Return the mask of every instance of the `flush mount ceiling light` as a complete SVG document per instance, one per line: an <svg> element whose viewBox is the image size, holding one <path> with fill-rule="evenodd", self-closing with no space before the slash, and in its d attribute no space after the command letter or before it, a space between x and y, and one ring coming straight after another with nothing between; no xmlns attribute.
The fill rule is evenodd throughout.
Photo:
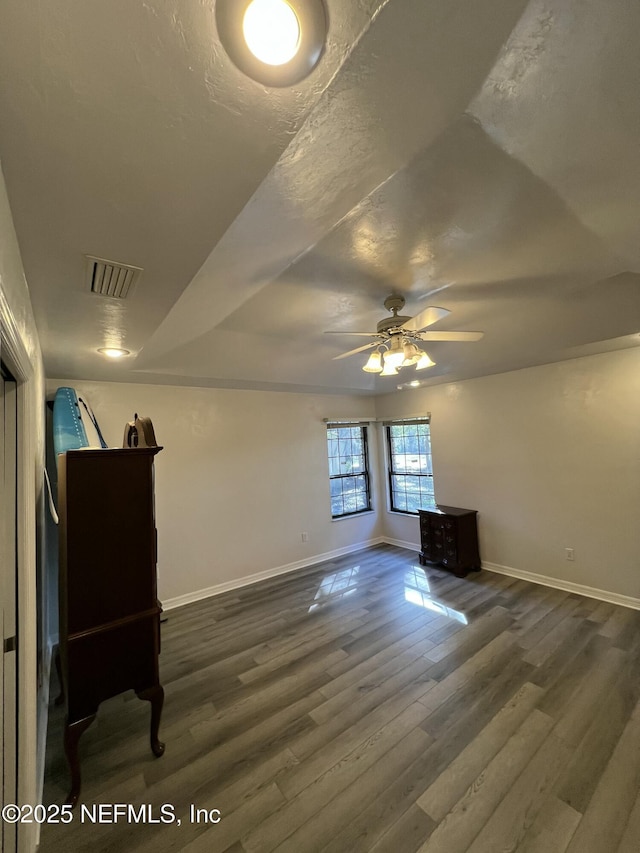
<svg viewBox="0 0 640 853"><path fill-rule="evenodd" d="M289 62L298 52L300 45L300 26L299 21L292 7L284 0L252 0L245 12L243 20L243 33L246 44L255 57L268 65L279 66Z"/></svg>
<svg viewBox="0 0 640 853"><path fill-rule="evenodd" d="M104 347L96 350L103 355L109 358L114 359L118 359L129 355L131 353L128 350L116 347Z"/></svg>
<svg viewBox="0 0 640 853"><path fill-rule="evenodd" d="M292 85L307 76L317 64L324 49L327 27L327 18L323 0L217 0L215 12L219 37L225 49L236 66L251 78L268 86L279 87Z"/></svg>

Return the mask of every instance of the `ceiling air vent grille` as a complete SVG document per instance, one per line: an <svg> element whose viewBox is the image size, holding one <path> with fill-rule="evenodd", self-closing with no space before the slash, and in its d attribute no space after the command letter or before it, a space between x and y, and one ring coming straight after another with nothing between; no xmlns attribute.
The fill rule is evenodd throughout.
<svg viewBox="0 0 640 853"><path fill-rule="evenodd" d="M124 299L130 294L133 287L138 280L143 270L140 268L90 256L86 256L87 260L87 280L90 290L97 295L120 299Z"/></svg>

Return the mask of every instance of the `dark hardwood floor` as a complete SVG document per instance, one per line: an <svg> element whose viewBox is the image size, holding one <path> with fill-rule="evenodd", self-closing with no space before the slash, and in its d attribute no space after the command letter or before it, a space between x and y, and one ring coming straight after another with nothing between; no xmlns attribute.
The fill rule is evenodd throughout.
<svg viewBox="0 0 640 853"><path fill-rule="evenodd" d="M437 568L421 568L414 553L391 546L380 546L171 611L162 636L161 678L166 694L161 737L166 743L166 755L155 760L148 746L149 705L128 694L103 704L96 722L82 738L83 804L149 804L152 818L159 821L163 803L173 806L181 825L83 822L79 806L70 826L43 825L40 851L201 851L241 853L308 853L312 851L396 853L638 853L640 843L640 612L486 572L459 579ZM44 802L63 803L69 782L61 744L62 710L51 708ZM189 806L221 812L219 824L191 821Z"/></svg>

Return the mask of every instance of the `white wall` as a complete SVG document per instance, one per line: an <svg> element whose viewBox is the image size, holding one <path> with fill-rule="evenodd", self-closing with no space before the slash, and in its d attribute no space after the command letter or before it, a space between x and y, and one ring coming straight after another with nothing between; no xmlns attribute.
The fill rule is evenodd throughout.
<svg viewBox="0 0 640 853"><path fill-rule="evenodd" d="M477 509L482 561L640 599L640 347L456 383L386 395L377 399L377 417L402 417L431 411L435 493L438 503ZM419 543L418 520L386 512L385 533L395 539ZM565 560L565 547L575 548L575 563Z"/></svg>
<svg viewBox="0 0 640 853"><path fill-rule="evenodd" d="M381 535L378 512L331 521L325 419L373 416L374 399L268 392L112 383L48 380L47 389L51 395L59 385L71 384L88 398L109 446L122 446L125 423L137 412L152 419L158 443L165 447L156 459L156 508L159 543L159 589L162 600L171 599L369 541ZM374 434L371 454L374 464L377 457ZM308 543L302 543L301 532L308 532Z"/></svg>
<svg viewBox="0 0 640 853"><path fill-rule="evenodd" d="M482 561L640 600L640 347L477 379L376 398L377 418L431 413L436 499L441 503L478 509ZM165 600L228 583L385 536L419 547L418 519L387 512L383 451L371 429L375 513L332 522L330 516L324 418L372 417L373 399L279 393L89 382L74 385L89 398L110 445L121 446L125 423L137 412L151 417L164 452L157 457L157 499L160 593ZM565 547L575 548L575 562L565 560ZM49 380L49 393L65 381ZM308 531L309 543L301 542L301 531Z"/></svg>
<svg viewBox="0 0 640 853"><path fill-rule="evenodd" d="M3 177L0 170L0 324L2 332L2 357L18 380L18 435L19 449L18 472L19 495L17 512L18 526L18 594L19 692L19 761L18 794L20 803L36 803L44 768L44 736L46 732L46 700L48 696L48 664L43 655L40 661L40 712L38 716L37 675L36 575L41 569L37 561L37 553L43 554L42 542L37 543L37 537L42 537L42 491L44 456L44 376L40 348L28 290ZM23 849L33 849L36 842L35 827L26 826L20 829L20 843Z"/></svg>

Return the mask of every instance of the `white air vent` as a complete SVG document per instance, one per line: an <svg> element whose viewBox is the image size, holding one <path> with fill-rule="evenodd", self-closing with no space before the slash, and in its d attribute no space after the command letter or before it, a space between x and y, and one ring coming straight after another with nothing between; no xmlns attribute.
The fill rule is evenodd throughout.
<svg viewBox="0 0 640 853"><path fill-rule="evenodd" d="M87 255L87 281L90 291L98 295L121 299L125 298L130 294L133 287L138 280L142 272L142 268L123 264Z"/></svg>

